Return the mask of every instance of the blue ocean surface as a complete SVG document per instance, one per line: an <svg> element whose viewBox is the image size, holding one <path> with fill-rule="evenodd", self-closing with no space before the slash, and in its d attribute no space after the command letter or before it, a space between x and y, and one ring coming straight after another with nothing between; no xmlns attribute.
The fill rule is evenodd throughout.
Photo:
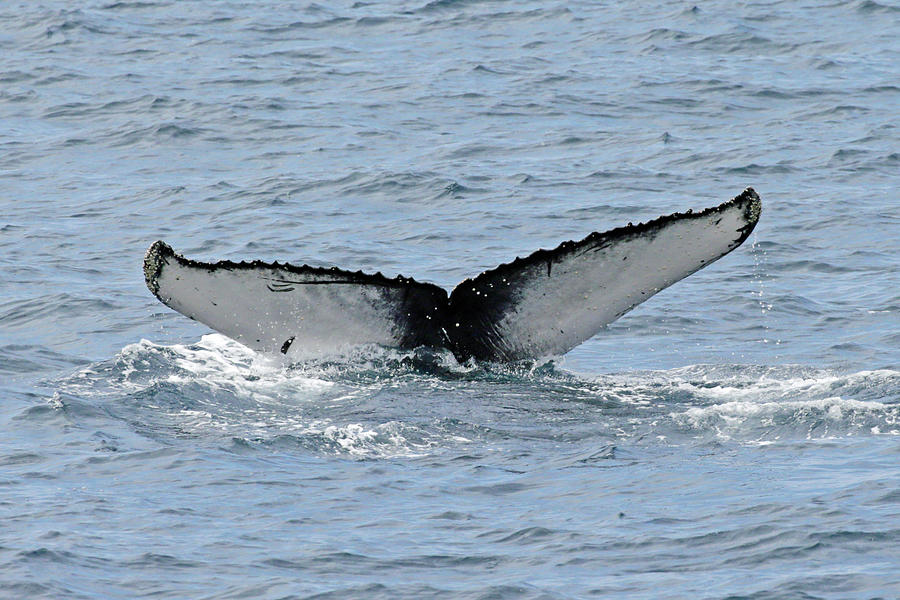
<svg viewBox="0 0 900 600"><path fill-rule="evenodd" d="M448 0L298 2L44 0L0 5L0 598L94 599L383 598L867 599L900 597L900 20L900 5L891 0L618 3ZM191 258L281 261L410 276L446 287L502 263L595 231L724 202L751 185L764 199L761 222L743 247L643 304L562 358L510 365L459 363L446 351L363 347L340 356L289 364L258 354L161 305L144 286L141 262L148 245L160 238Z"/></svg>

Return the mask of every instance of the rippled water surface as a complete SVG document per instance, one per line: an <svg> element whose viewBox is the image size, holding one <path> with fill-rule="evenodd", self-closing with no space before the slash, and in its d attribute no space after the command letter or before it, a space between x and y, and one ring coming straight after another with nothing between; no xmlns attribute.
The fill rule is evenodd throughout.
<svg viewBox="0 0 900 600"><path fill-rule="evenodd" d="M0 4L0 581L0 598L895 598L900 596L900 172L900 7L888 1L707 3L399 2L37 2ZM459 364L446 352L362 348L342 356L290 365L257 354L165 308L144 287L140 259L156 238L197 259L265 259L404 274L447 287L514 257L618 225L718 204L751 185L763 196L763 219L744 247L645 303L563 358L517 365Z"/></svg>

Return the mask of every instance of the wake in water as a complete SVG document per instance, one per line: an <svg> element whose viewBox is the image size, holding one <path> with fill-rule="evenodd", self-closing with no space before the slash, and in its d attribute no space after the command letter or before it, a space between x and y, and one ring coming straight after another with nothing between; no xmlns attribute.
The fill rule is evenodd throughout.
<svg viewBox="0 0 900 600"><path fill-rule="evenodd" d="M197 344L165 346L145 341L125 347L113 361L96 364L56 383L56 407L74 403L90 406L152 438L171 443L187 438L241 450L263 448L363 457L419 456L471 444L475 449L511 447L528 440L538 443L591 440L608 444L691 444L721 441L762 444L867 435L900 435L900 371L886 370L842 374L797 366L699 365L664 371L645 371L585 377L562 370L550 362L504 366L456 362L451 353L421 349L407 352L364 347L342 357L290 364L258 354L218 334L204 336Z"/></svg>

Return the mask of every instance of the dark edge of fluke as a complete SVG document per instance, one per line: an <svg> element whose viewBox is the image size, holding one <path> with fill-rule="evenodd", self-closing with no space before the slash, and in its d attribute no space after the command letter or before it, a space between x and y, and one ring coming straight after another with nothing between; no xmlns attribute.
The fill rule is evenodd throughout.
<svg viewBox="0 0 900 600"><path fill-rule="evenodd" d="M240 270L252 270L262 268L284 269L289 272L299 274L332 275L347 278L339 283L362 283L397 288L409 286L439 290L446 296L446 290L430 283L423 283L402 275L390 279L379 272L372 274L366 273L361 270L354 272L334 267L317 267L306 265L297 266L290 263L268 262L259 260L235 262L230 260L221 260L214 263L208 263L187 258L177 253L165 242L158 240L151 245L144 258L144 267L145 282L152 293L160 300L158 278L164 265L172 258L182 265L213 271L221 269Z"/></svg>
<svg viewBox="0 0 900 600"><path fill-rule="evenodd" d="M476 282L483 275L501 275L507 272L511 272L529 263L551 260L556 257L583 245L601 243L606 240L614 240L629 235L641 234L658 228L672 221L676 221L687 217L700 218L719 212L723 212L735 205L745 203L744 214L748 224L741 229L743 235L734 242L733 248L739 247L750 235L758 222L761 212L761 198L751 186L736 197L719 205L695 213L691 210L681 213L673 213L636 225L630 224L602 232L594 232L580 240L568 240L551 249L540 249L525 257L518 257L510 262L485 271L475 277L464 280L457 287Z"/></svg>

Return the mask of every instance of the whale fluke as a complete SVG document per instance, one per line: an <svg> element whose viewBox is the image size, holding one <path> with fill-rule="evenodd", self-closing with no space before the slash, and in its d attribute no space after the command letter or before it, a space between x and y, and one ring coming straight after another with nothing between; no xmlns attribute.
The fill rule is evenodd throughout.
<svg viewBox="0 0 900 600"><path fill-rule="evenodd" d="M337 269L273 263L220 261L212 264L187 259L179 255L166 243L158 241L149 248L144 260L145 280L150 290L167 306L255 350L270 353L323 354L348 346L372 343L393 347L446 346L447 342L438 325L444 321L448 297L445 290L437 286L402 277L390 279L380 274L374 275Z"/></svg>
<svg viewBox="0 0 900 600"><path fill-rule="evenodd" d="M426 346L449 348L459 360L511 361L564 354L651 296L737 248L750 235L760 216L761 202L754 189L749 188L732 200L700 212L678 213L566 242L551 250L541 250L461 282L450 295L438 286L399 276L394 278L345 270L254 261L205 263L184 258L162 241L154 242L143 259L147 286L162 303L253 349L292 356L322 355L356 345L372 343L404 349Z"/></svg>

